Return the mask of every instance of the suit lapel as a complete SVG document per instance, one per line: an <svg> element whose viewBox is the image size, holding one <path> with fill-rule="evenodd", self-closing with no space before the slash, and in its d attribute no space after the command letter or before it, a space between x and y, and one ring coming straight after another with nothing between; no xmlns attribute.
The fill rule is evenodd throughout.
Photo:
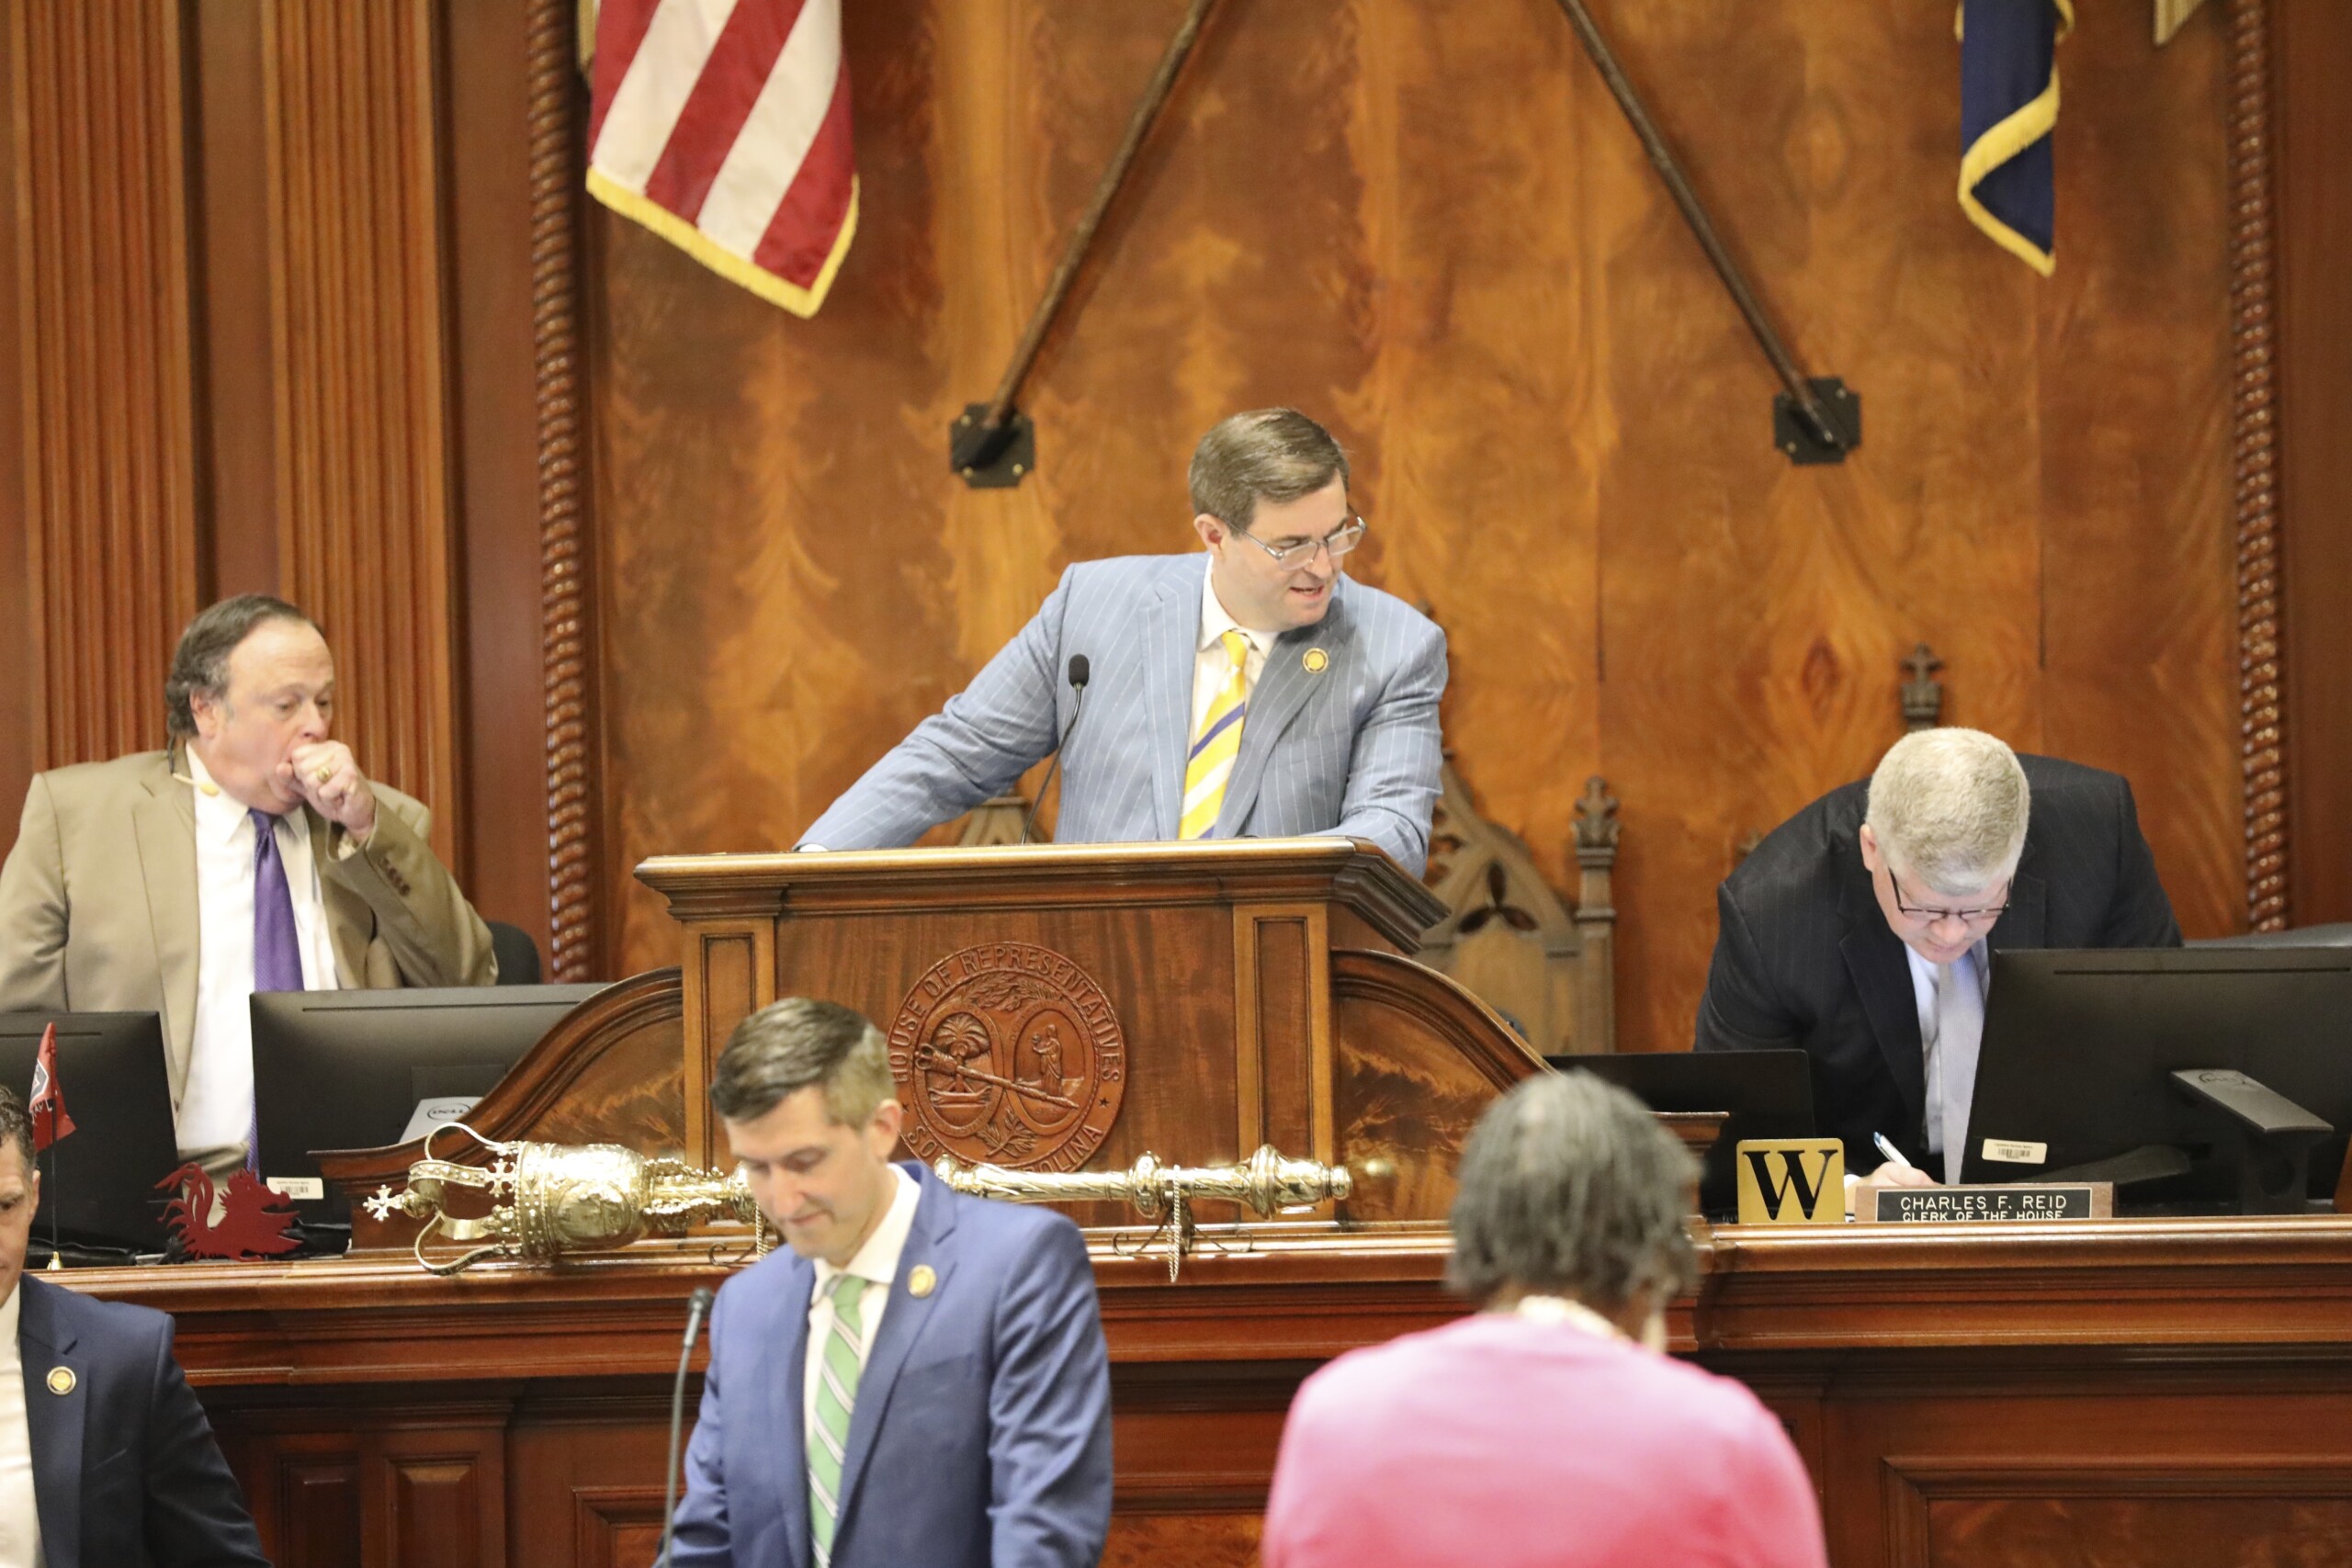
<svg viewBox="0 0 2352 1568"><path fill-rule="evenodd" d="M1316 693L1323 690L1344 691L1349 651L1352 639L1344 577L1336 579L1330 607L1320 622L1284 633L1274 644L1250 697L1236 762L1227 782L1214 837L1233 838L1252 812L1272 752L1284 733ZM1309 672L1303 659L1309 649L1320 649L1326 656L1325 669Z"/></svg>
<svg viewBox="0 0 2352 1568"><path fill-rule="evenodd" d="M837 1544L854 1518L858 1488L868 1466L895 1382L934 1314L934 1302L942 1299L954 1263L952 1200L948 1190L925 1170L915 1176L922 1192L874 1343L860 1378L854 1406L844 1463ZM910 1270L919 1264L930 1267L936 1280L933 1290L921 1299L910 1294L906 1284Z"/></svg>
<svg viewBox="0 0 2352 1568"><path fill-rule="evenodd" d="M1143 614L1147 674L1147 738L1150 751L1154 826L1149 838L1174 840L1180 825L1182 785L1190 740L1193 686L1200 629L1200 599L1206 556L1179 558L1175 569L1164 573Z"/></svg>
<svg viewBox="0 0 2352 1568"><path fill-rule="evenodd" d="M133 825L151 921L151 933L163 998L164 1032L173 1098L175 1106L183 1092L192 1048L198 973L199 908L193 788L170 777L168 761L146 785L149 795L133 808Z"/></svg>
<svg viewBox="0 0 2352 1568"><path fill-rule="evenodd" d="M21 1279L18 1333L28 1440L33 1461L35 1495L44 1560L50 1568L80 1568L82 1461L89 1370L84 1359L74 1353L76 1338L54 1314L51 1288L28 1277ZM60 1366L74 1373L73 1387L62 1395L53 1392L48 1380Z"/></svg>
<svg viewBox="0 0 2352 1568"><path fill-rule="evenodd" d="M1848 927L1840 949L1889 1071L1904 1099L1907 1115L1906 1128L1915 1132L1925 1115L1924 1053L1917 1011L1917 1000L1904 944L1888 925L1871 886L1866 869L1859 880L1848 874L1841 906ZM1854 865L1860 867L1859 848L1855 848Z"/></svg>
<svg viewBox="0 0 2352 1568"><path fill-rule="evenodd" d="M811 1552L804 1416L809 1312L815 1268L804 1261L797 1265L780 1307L790 1332L782 1354L771 1359L767 1380L771 1429L777 1435L779 1452L786 1457L780 1480L782 1529L792 1568L808 1568Z"/></svg>
<svg viewBox="0 0 2352 1568"><path fill-rule="evenodd" d="M302 808L307 824L313 871L328 921L331 942L343 984L356 987L368 985L366 970L366 953L374 918L362 896L326 873L334 829L316 811L306 805Z"/></svg>

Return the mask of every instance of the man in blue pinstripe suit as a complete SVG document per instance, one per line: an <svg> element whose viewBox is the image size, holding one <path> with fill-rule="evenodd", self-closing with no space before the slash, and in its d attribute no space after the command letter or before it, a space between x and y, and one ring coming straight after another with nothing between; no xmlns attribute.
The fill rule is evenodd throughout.
<svg viewBox="0 0 2352 1568"><path fill-rule="evenodd" d="M1204 555L1125 558L1072 565L1031 622L968 685L866 773L807 830L801 848L896 847L1010 787L1064 735L1058 841L1067 843L1328 834L1369 840L1416 876L1422 871L1442 762L1438 707L1447 674L1443 633L1400 600L1346 578L1341 560L1365 530L1349 504L1347 457L1329 433L1303 413L1279 409L1232 415L1201 439L1188 476ZM1069 672L1076 656L1086 660L1083 718Z"/></svg>

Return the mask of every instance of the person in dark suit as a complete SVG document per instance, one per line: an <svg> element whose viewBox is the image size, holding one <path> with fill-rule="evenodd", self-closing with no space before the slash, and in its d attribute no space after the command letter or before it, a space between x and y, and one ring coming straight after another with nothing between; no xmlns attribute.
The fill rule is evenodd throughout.
<svg viewBox="0 0 2352 1568"><path fill-rule="evenodd" d="M144 1562L161 1568L267 1568L254 1526L204 1414L173 1356L173 1320L153 1309L89 1298L22 1272L40 1185L26 1109L11 1091L0 1088L0 1568L106 1568Z"/></svg>
<svg viewBox="0 0 2352 1568"><path fill-rule="evenodd" d="M1883 1134L1917 1169L1888 1166L1871 1179L1906 1184L1955 1179L1963 1149L1988 978L1987 949L2177 947L2180 934L2123 777L2064 761L2016 754L1996 738L1973 730L1938 728L1907 736L1888 751L1871 779L1830 792L1774 830L1718 889L1719 936L1696 1023L1695 1050L1801 1047L1811 1055L1817 1125L1844 1141L1849 1176L1882 1167L1872 1134Z"/></svg>
<svg viewBox="0 0 2352 1568"><path fill-rule="evenodd" d="M793 998L759 1010L739 1026L716 1066L709 1093L756 1199L790 1247L727 1282L713 1311L711 1355L671 1557L677 1568L987 1568L1092 1567L1105 1544L1112 1496L1108 1359L1085 1246L1068 1217L960 1195L918 1164L891 1164L901 1120L882 1036L863 1016L838 1005Z"/></svg>

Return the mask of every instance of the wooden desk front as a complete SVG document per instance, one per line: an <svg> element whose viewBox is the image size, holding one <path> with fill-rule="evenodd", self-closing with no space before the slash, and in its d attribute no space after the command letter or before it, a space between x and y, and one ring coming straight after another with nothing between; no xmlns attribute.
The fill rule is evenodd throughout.
<svg viewBox="0 0 2352 1568"><path fill-rule="evenodd" d="M1839 1567L2352 1562L2352 1218L1715 1231L1702 1289L1673 1314L1678 1349L1749 1383L1784 1417L1821 1486L1833 1558ZM658 1533L667 1393L686 1292L725 1275L702 1251L644 1249L551 1273L503 1267L439 1281L401 1262L356 1260L79 1273L74 1285L175 1312L181 1357L211 1411L279 1564L644 1564ZM1097 1273L1114 1362L1118 1499L1108 1563L1248 1564L1285 1408L1300 1379L1331 1355L1441 1322L1459 1309L1442 1290L1443 1232L1423 1224L1296 1236L1263 1250L1195 1258L1171 1286L1159 1259L1121 1258L1098 1235Z"/></svg>

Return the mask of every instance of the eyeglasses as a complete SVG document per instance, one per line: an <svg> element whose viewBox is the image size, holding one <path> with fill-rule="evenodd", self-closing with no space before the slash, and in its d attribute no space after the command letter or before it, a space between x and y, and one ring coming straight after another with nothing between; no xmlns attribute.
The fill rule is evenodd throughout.
<svg viewBox="0 0 2352 1568"><path fill-rule="evenodd" d="M1359 515L1353 515L1341 526L1321 538L1295 540L1277 545L1265 543L1238 527L1232 532L1263 550L1280 566L1286 568L1304 566L1312 559L1318 549L1327 549L1335 561L1355 548L1366 533L1369 525Z"/></svg>
<svg viewBox="0 0 2352 1568"><path fill-rule="evenodd" d="M1981 908L1955 909L1914 907L1905 902L1901 885L1889 868L1888 874L1896 908L1905 917L1932 924L1948 919L1955 919L1971 925L1989 922L1997 919L2009 905L2006 893L2002 904Z"/></svg>

